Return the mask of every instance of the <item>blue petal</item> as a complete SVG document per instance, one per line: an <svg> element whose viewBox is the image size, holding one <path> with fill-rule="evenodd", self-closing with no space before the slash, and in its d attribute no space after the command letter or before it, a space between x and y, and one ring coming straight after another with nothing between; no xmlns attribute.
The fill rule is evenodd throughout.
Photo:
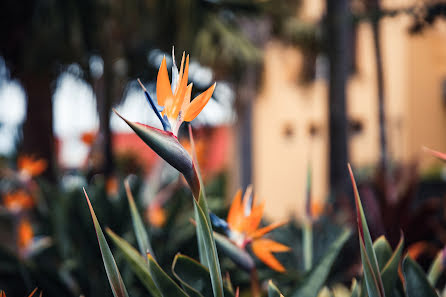
<svg viewBox="0 0 446 297"><path fill-rule="evenodd" d="M229 234L230 232L229 226L227 222L224 220L220 218L216 215L212 213L210 213L210 219L212 223L212 225L218 228L224 229L225 233Z"/></svg>
<svg viewBox="0 0 446 297"><path fill-rule="evenodd" d="M171 131L171 127L169 122L166 117L163 119L160 113L162 111L164 107L159 106L157 103L155 103L147 91L144 91L144 92L149 103L152 108L162 124L165 131Z"/></svg>

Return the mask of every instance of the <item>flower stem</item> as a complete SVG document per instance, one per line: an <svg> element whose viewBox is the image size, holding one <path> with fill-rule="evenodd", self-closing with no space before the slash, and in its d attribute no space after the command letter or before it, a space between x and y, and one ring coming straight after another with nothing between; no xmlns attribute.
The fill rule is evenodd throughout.
<svg viewBox="0 0 446 297"><path fill-rule="evenodd" d="M304 265L305 271L309 271L310 270L312 266L313 250L313 228L312 223L309 219L304 223L303 228L303 247Z"/></svg>

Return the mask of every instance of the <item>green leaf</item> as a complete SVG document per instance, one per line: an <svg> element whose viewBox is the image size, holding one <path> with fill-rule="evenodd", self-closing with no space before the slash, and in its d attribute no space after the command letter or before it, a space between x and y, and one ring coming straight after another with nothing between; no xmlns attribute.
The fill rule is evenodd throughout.
<svg viewBox="0 0 446 297"><path fill-rule="evenodd" d="M138 252L135 248L134 248L126 241L120 237L111 230L107 228L106 231L112 240L116 245L123 253L125 258L129 263L132 270L136 275L141 282L146 288L152 296L157 297L162 297L161 293L158 289L153 280L150 274L148 263L146 261Z"/></svg>
<svg viewBox="0 0 446 297"><path fill-rule="evenodd" d="M404 246L404 238L402 234L401 235L400 240L396 249L386 264L381 270L381 275L386 296L392 296L394 291L396 290L396 281L399 279L398 274L398 269L402 254Z"/></svg>
<svg viewBox="0 0 446 297"><path fill-rule="evenodd" d="M126 179L124 183L129 204L132 219L133 227L136 237L138 245L141 255L146 255L148 252L154 256L153 250L150 244L146 230L144 224L142 220L135 204L134 198L131 191L128 179Z"/></svg>
<svg viewBox="0 0 446 297"><path fill-rule="evenodd" d="M115 109L112 110L131 127L133 130L150 148L168 163L183 174L195 197L198 197L200 189L200 184L190 155L178 141L177 137L170 132L168 132L152 127L135 122L130 121L121 116Z"/></svg>
<svg viewBox="0 0 446 297"><path fill-rule="evenodd" d="M213 296L213 292L210 279L209 270L204 266L195 260L187 256L181 254L177 254L175 258L172 266L172 270L174 275L182 284L185 283L197 291L204 296L207 297ZM227 297L234 296L232 289L232 287L228 287L224 284L224 295Z"/></svg>
<svg viewBox="0 0 446 297"><path fill-rule="evenodd" d="M268 297L283 297L283 295L277 287L272 281L273 280L269 280L268 283Z"/></svg>
<svg viewBox="0 0 446 297"><path fill-rule="evenodd" d="M231 242L231 241L224 236L220 234L214 232L214 238L216 243L219 250L223 252L223 254L230 258L233 262L246 271L249 272L255 267L255 262L251 255Z"/></svg>
<svg viewBox="0 0 446 297"><path fill-rule="evenodd" d="M209 297L213 296L213 294L209 272L205 267L193 259L184 255L177 254L173 262L172 267L172 271L174 275L181 283L186 292L191 296L202 296Z"/></svg>
<svg viewBox="0 0 446 297"><path fill-rule="evenodd" d="M373 244L373 248L375 252L379 268L382 270L392 256L392 249L390 245L384 236L380 236Z"/></svg>
<svg viewBox="0 0 446 297"><path fill-rule="evenodd" d="M367 223L354 177L350 164L347 165L349 170L354 192L356 208L357 212L358 228L362 262L364 271L364 276L369 297L384 297L385 294L376 256L373 246Z"/></svg>
<svg viewBox="0 0 446 297"><path fill-rule="evenodd" d="M149 269L152 277L156 285L163 296L168 297L172 296L179 297L183 297L188 296L177 284L177 283L170 278L169 275L164 272L155 260L150 254L147 254L148 261L149 265Z"/></svg>
<svg viewBox="0 0 446 297"><path fill-rule="evenodd" d="M330 246L327 252L323 257L312 269L305 278L302 285L295 290L290 296L295 297L315 297L324 284L332 267L333 263L347 240L350 236L351 232L348 230L344 230L340 235Z"/></svg>
<svg viewBox="0 0 446 297"><path fill-rule="evenodd" d="M205 255L210 273L214 296L219 297L223 297L223 289L221 273L218 257L212 230L210 226L210 220L207 220L207 217L197 201L193 198L194 204L194 208L196 216L197 226L197 230L200 234L205 250Z"/></svg>
<svg viewBox="0 0 446 297"><path fill-rule="evenodd" d="M434 286L438 280L444 269L444 265L443 265L445 257L445 251L444 249L438 252L436 257L432 263L429 269L427 277L431 285Z"/></svg>
<svg viewBox="0 0 446 297"><path fill-rule="evenodd" d="M438 297L438 295L434 288L431 286L424 272L420 266L407 255L403 261L402 269L405 281L405 285L406 293L408 297Z"/></svg>
<svg viewBox="0 0 446 297"><path fill-rule="evenodd" d="M360 285L359 287L358 283L356 279L353 279L351 289L351 297L359 297L360 295Z"/></svg>
<svg viewBox="0 0 446 297"><path fill-rule="evenodd" d="M98 240L107 276L114 296L117 297L128 297L128 294L113 256L99 224L87 194L84 187L84 192L90 211L92 217Z"/></svg>

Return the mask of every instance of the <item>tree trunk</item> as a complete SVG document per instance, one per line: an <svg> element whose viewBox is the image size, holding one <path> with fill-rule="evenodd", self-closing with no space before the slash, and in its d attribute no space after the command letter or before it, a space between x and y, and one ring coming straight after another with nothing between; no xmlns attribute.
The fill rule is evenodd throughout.
<svg viewBox="0 0 446 297"><path fill-rule="evenodd" d="M373 17L371 22L373 37L374 50L375 54L376 70L377 85L378 105L379 129L380 151L380 157L379 164L382 170L386 173L387 171L387 161L388 157L387 146L386 127L385 108L384 88L383 73L383 66L381 49L380 34L380 23L379 17L380 5L379 0L374 0L372 5L376 16Z"/></svg>
<svg viewBox="0 0 446 297"><path fill-rule="evenodd" d="M237 107L238 121L238 140L240 156L240 184L244 189L249 185L253 183L252 176L252 155L253 151L252 142L252 113L253 103L256 93L256 82L257 78L256 73L257 69L256 65L250 65L244 70L239 84L237 88L238 108Z"/></svg>
<svg viewBox="0 0 446 297"><path fill-rule="evenodd" d="M329 177L331 190L335 197L347 192L348 180L347 168L348 156L348 125L346 109L346 86L348 77L350 56L349 47L349 42L351 26L351 19L349 13L349 1L345 0L327 0L327 19L328 55L330 67L329 74L329 145L330 173Z"/></svg>
<svg viewBox="0 0 446 297"><path fill-rule="evenodd" d="M52 76L48 73L40 73L37 75L26 74L19 76L27 95L26 119L23 128L23 141L20 153L30 155L44 159L49 163L44 175L49 181L55 181L55 161L56 159L54 147L53 120L53 109L51 84L53 80Z"/></svg>
<svg viewBox="0 0 446 297"><path fill-rule="evenodd" d="M94 173L100 172L106 176L110 176L114 169L114 164L112 148L112 134L110 124L110 117L113 93L113 72L111 60L104 55L104 71L103 76L98 79L94 82L94 88L96 96L99 119L99 139L98 148L101 153L101 159L99 168L92 168Z"/></svg>

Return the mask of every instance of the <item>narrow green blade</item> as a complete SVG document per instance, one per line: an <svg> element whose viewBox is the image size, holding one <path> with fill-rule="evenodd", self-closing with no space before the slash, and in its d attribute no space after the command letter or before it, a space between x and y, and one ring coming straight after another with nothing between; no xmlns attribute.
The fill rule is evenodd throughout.
<svg viewBox="0 0 446 297"><path fill-rule="evenodd" d="M155 257L154 253L149 241L146 229L139 213L135 204L134 198L131 191L128 179L126 179L124 183L129 204L132 219L133 227L136 237L138 245L141 255L146 255L147 251Z"/></svg>
<svg viewBox="0 0 446 297"><path fill-rule="evenodd" d="M220 266L219 262L212 229L210 227L210 219L208 222L206 216L204 212L201 208L197 201L193 198L196 216L197 226L202 237L203 242L205 249L205 254L207 261L208 266L210 273L213 290L215 297L223 297L223 289L221 273Z"/></svg>
<svg viewBox="0 0 446 297"><path fill-rule="evenodd" d="M396 249L386 264L381 270L381 275L386 296L392 296L394 291L396 290L396 283L399 278L398 275L398 269L401 258L403 252L404 244L404 238L402 233L400 239L400 240Z"/></svg>
<svg viewBox="0 0 446 297"><path fill-rule="evenodd" d="M408 297L437 297L439 296L435 290L430 284L424 272L420 266L407 255L403 261L402 269L405 281L404 280L405 285L406 293Z"/></svg>
<svg viewBox="0 0 446 297"><path fill-rule="evenodd" d="M146 288L152 296L157 297L162 297L161 293L158 289L153 280L150 274L148 264L144 258L139 254L137 250L130 245L127 241L120 237L111 230L107 228L106 231L112 240L116 245L123 253L125 258L129 263L131 268L141 282Z"/></svg>
<svg viewBox="0 0 446 297"><path fill-rule="evenodd" d="M351 289L351 297L360 297L360 285L359 287L358 283L356 279L353 279Z"/></svg>
<svg viewBox="0 0 446 297"><path fill-rule="evenodd" d="M87 194L84 187L84 192L90 211L92 217L98 240L107 276L114 296L117 297L128 297L128 294L113 256L99 224Z"/></svg>
<svg viewBox="0 0 446 297"><path fill-rule="evenodd" d="M390 245L384 236L380 236L373 244L373 246L376 256L379 268L382 270L392 256L392 249Z"/></svg>
<svg viewBox="0 0 446 297"><path fill-rule="evenodd" d="M358 228L359 238L361 250L361 255L364 271L364 275L366 282L367 289L369 293L369 297L384 297L385 294L381 277L375 252L373 246L365 215L363 209L353 173L349 163L348 167L354 191L356 208L357 212Z"/></svg>
<svg viewBox="0 0 446 297"><path fill-rule="evenodd" d="M178 286L176 282L171 279L168 274L164 272L155 260L150 254L147 254L148 261L149 265L149 269L152 277L155 283L162 295L162 296L167 297L173 296L178 297L184 297L189 296Z"/></svg>
<svg viewBox="0 0 446 297"><path fill-rule="evenodd" d="M280 291L277 287L272 281L273 280L269 280L268 283L268 297L283 297L282 293Z"/></svg>
<svg viewBox="0 0 446 297"><path fill-rule="evenodd" d="M176 278L177 278L181 281L186 283L204 296L209 297L213 296L213 292L211 283L210 278L209 270L204 266L195 260L187 256L181 254L177 254L175 258L174 262L172 266L172 270ZM224 283L224 295L227 297L234 296L232 288L226 285L231 285Z"/></svg>
<svg viewBox="0 0 446 297"><path fill-rule="evenodd" d="M295 297L316 297L319 291L323 286L327 278L333 264L336 258L347 240L350 236L351 232L348 230L344 230L340 235L330 246L327 252L323 257L312 269L304 280L302 285L295 290L290 296Z"/></svg>
<svg viewBox="0 0 446 297"><path fill-rule="evenodd" d="M431 285L434 286L437 282L444 269L445 256L446 250L444 249L438 252L436 257L432 263L429 269L427 277Z"/></svg>
<svg viewBox="0 0 446 297"><path fill-rule="evenodd" d="M186 292L191 296L202 296L209 297L213 296L213 294L209 272L205 267L193 259L181 254L177 254L173 262L172 267L172 271L174 275L181 283Z"/></svg>

